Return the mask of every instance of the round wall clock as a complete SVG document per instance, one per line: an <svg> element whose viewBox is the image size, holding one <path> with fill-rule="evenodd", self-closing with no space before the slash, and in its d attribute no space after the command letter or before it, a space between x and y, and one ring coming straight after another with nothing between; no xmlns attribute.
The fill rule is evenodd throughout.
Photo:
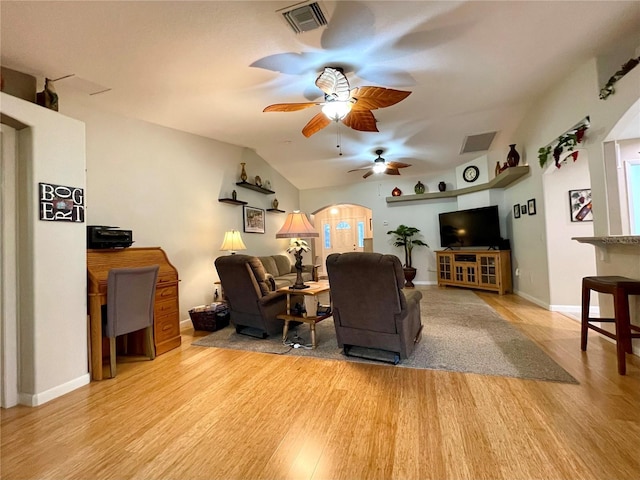
<svg viewBox="0 0 640 480"><path fill-rule="evenodd" d="M479 175L479 171L478 167L472 165L465 168L463 172L463 179L467 182L472 182L476 181Z"/></svg>

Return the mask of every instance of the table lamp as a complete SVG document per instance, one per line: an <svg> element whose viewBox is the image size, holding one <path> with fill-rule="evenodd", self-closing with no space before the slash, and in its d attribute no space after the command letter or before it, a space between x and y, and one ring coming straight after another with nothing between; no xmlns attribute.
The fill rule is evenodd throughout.
<svg viewBox="0 0 640 480"><path fill-rule="evenodd" d="M309 251L309 247L305 240L299 240L303 238L319 237L319 234L311 224L304 213L296 210L288 214L283 226L276 234L276 238L286 238L295 239L287 251L290 253L293 252L296 260L295 265L297 275L295 284L290 288L295 289L304 289L310 287L304 284L302 277L302 251Z"/></svg>
<svg viewBox="0 0 640 480"><path fill-rule="evenodd" d="M246 250L246 247L241 237L240 232L235 230L231 230L226 232L220 249L222 251L229 251L233 255L239 250Z"/></svg>

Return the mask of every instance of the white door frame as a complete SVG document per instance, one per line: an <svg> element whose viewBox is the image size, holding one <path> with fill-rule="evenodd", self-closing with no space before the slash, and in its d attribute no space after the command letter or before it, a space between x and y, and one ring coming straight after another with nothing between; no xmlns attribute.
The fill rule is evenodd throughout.
<svg viewBox="0 0 640 480"><path fill-rule="evenodd" d="M0 363L0 407L7 408L18 405L18 338L17 319L18 315L17 258L17 210L16 200L17 176L16 131L6 125L0 125L0 207L0 344L1 348Z"/></svg>

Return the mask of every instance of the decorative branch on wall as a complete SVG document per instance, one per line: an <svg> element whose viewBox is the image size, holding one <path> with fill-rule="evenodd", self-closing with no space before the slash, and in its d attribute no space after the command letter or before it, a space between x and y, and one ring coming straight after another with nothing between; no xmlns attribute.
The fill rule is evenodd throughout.
<svg viewBox="0 0 640 480"><path fill-rule="evenodd" d="M560 157L565 148L572 153L566 157L572 156L574 162L577 160L579 151L573 151L583 140L585 131L590 127L590 120L588 116L569 130L561 135L554 141L538 150L538 156L540 167L543 169L548 160L548 156L552 154L557 168L561 168Z"/></svg>
<svg viewBox="0 0 640 480"><path fill-rule="evenodd" d="M599 98L603 100L607 99L611 94L615 93L614 85L623 77L630 71L640 63L640 57L636 58L632 58L620 67L622 68L616 72L608 81L606 85L600 91Z"/></svg>

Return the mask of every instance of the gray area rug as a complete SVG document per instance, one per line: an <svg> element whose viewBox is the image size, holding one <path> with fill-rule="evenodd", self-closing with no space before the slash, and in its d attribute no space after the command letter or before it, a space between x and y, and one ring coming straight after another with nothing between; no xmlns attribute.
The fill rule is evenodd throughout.
<svg viewBox="0 0 640 480"><path fill-rule="evenodd" d="M503 376L578 384L576 380L530 340L472 292L468 290L450 288L418 287L422 291L421 312L423 331L422 340L410 358L399 363L396 368L430 369ZM192 344L199 346L246 350L267 353L315 357L326 359L367 362L373 361L344 356L336 341L333 319L327 318L316 325L318 347L314 350L284 345L280 337L271 337L263 340L237 334L232 325L197 340ZM289 333L289 340L308 346L310 339L309 326L302 324ZM380 360L385 358L384 352L380 352Z"/></svg>

